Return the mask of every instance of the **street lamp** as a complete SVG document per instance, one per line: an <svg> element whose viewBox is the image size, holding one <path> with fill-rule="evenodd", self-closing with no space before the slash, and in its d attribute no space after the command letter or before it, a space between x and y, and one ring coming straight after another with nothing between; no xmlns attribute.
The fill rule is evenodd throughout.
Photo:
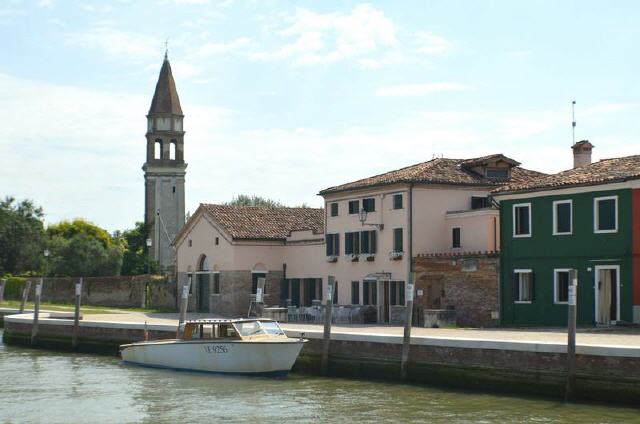
<svg viewBox="0 0 640 424"><path fill-rule="evenodd" d="M379 230L383 230L384 226L384 224L372 223L367 223L366 221L368 213L363 207L359 212L359 222L360 220L362 226L369 225L369 226L373 226L379 229Z"/></svg>
<svg viewBox="0 0 640 424"><path fill-rule="evenodd" d="M46 276L48 269L48 258L50 254L50 253L49 249L45 249L43 253L45 258L44 269L44 273L43 277L47 277Z"/></svg>
<svg viewBox="0 0 640 424"><path fill-rule="evenodd" d="M150 249L152 246L152 240L151 238L147 238L146 240L147 252L147 261L146 259L147 265L147 274L150 274L150 261L149 257L150 253Z"/></svg>

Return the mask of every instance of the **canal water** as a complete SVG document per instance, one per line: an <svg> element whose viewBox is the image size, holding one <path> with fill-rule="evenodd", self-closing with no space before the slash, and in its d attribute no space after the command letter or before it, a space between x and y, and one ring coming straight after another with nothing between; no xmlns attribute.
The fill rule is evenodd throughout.
<svg viewBox="0 0 640 424"><path fill-rule="evenodd" d="M161 423L198 422L280 422L309 423L382 422L475 423L640 423L640 409L562 403L545 400L449 391L419 386L318 377L294 374L283 380L260 378L225 377L208 374L154 369L125 365L116 357L64 353L29 349L0 344L0 422L25 423L114 423L137 422Z"/></svg>

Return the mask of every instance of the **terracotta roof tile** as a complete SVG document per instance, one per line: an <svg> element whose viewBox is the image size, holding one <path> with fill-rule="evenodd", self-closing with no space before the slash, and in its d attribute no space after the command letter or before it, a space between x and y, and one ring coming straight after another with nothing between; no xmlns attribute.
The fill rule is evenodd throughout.
<svg viewBox="0 0 640 424"><path fill-rule="evenodd" d="M235 239L267 239L281 240L286 238L294 230L312 230L314 234L322 234L324 230L324 209L312 208L287 208L283 207L273 208L208 204L201 204L202 208L209 212L220 225Z"/></svg>
<svg viewBox="0 0 640 424"><path fill-rule="evenodd" d="M595 185L616 182L640 178L640 155L606 159L576 168L549 175L534 180L515 182L498 188L493 192L498 193L541 190L550 190L563 187L572 186L576 186Z"/></svg>
<svg viewBox="0 0 640 424"><path fill-rule="evenodd" d="M169 61L165 57L159 76L150 108L149 114L160 113L169 113L177 115L183 115L171 68Z"/></svg>
<svg viewBox="0 0 640 424"><path fill-rule="evenodd" d="M320 195L331 193L350 190L397 183L425 183L440 184L493 186L505 184L507 181L495 178L487 178L471 170L471 166L476 166L482 163L500 159L515 165L520 163L499 154L470 159L458 159L438 158L382 174L321 190ZM515 166L512 170L511 181L523 182L546 174L540 173Z"/></svg>

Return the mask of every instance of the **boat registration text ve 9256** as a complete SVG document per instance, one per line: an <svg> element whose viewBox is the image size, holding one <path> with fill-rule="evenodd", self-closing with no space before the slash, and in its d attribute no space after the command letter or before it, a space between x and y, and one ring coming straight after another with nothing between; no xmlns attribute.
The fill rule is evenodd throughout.
<svg viewBox="0 0 640 424"><path fill-rule="evenodd" d="M223 345L204 345L203 348L206 353L213 354L224 354L228 353L228 347Z"/></svg>

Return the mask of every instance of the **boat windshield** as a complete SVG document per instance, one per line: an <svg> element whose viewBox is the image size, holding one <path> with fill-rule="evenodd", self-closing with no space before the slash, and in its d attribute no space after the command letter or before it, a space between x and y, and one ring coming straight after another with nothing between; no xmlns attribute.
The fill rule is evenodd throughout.
<svg viewBox="0 0 640 424"><path fill-rule="evenodd" d="M242 336L252 336L262 334L264 334L264 332L257 321L250 321L246 322L239 322L234 324L238 331Z"/></svg>
<svg viewBox="0 0 640 424"><path fill-rule="evenodd" d="M242 336L248 336L263 335L267 334L272 335L284 335L284 333L276 322L268 321L248 321L246 322L239 322L234 324L238 331Z"/></svg>
<svg viewBox="0 0 640 424"><path fill-rule="evenodd" d="M277 335L284 335L283 331L276 322L269 321L265 321L260 323L266 333L268 334Z"/></svg>

